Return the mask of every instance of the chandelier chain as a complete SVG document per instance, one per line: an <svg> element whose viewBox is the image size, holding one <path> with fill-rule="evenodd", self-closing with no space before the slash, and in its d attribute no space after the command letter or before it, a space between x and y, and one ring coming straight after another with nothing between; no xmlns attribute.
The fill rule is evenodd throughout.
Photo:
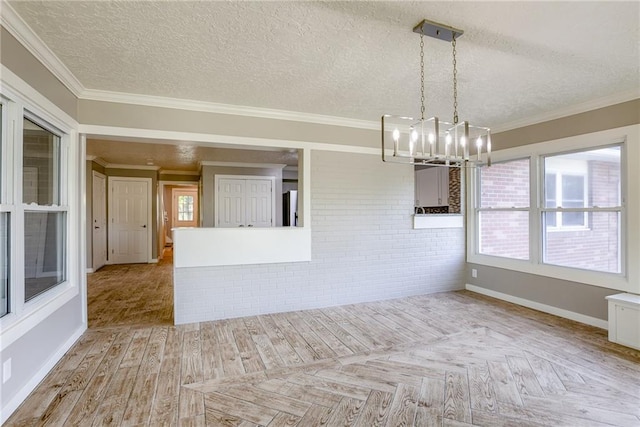
<svg viewBox="0 0 640 427"><path fill-rule="evenodd" d="M421 78L421 119L424 120L425 114L425 94L424 71L424 38L423 34L420 34L420 56Z"/></svg>
<svg viewBox="0 0 640 427"><path fill-rule="evenodd" d="M457 75L456 42L455 34L454 32L452 39L453 66L453 104L454 110L453 119L453 123L456 124L458 123L458 114L457 107L458 109L457 90Z"/></svg>

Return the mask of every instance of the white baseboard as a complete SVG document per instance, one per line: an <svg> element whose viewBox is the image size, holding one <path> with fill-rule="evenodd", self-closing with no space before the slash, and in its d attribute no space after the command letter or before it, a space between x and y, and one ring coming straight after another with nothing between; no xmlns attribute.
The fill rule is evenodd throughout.
<svg viewBox="0 0 640 427"><path fill-rule="evenodd" d="M47 375L64 355L75 343L85 331L87 329L87 325L83 324L58 350L32 378L25 385L0 411L0 425L4 425L7 420L20 405Z"/></svg>
<svg viewBox="0 0 640 427"><path fill-rule="evenodd" d="M152 259L148 262L151 263L158 263L158 259L156 258Z"/></svg>
<svg viewBox="0 0 640 427"><path fill-rule="evenodd" d="M86 271L87 274L91 274L95 272L94 271L93 268L87 268Z"/></svg>
<svg viewBox="0 0 640 427"><path fill-rule="evenodd" d="M491 290L470 284L466 284L464 289L516 304L533 309L575 321L603 329L608 330L608 323L607 321L567 310L533 301L503 293Z"/></svg>

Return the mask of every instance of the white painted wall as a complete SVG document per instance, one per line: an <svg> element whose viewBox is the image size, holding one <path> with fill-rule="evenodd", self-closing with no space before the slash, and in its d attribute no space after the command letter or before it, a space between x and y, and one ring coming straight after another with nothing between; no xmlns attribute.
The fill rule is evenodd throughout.
<svg viewBox="0 0 640 427"><path fill-rule="evenodd" d="M174 268L176 314L175 320L178 324L275 312L298 310L429 293L462 288L464 267L464 228L414 230L412 220L414 191L413 186L413 168L403 165L383 164L377 155L355 154L313 150L311 158L311 262L183 268Z"/></svg>

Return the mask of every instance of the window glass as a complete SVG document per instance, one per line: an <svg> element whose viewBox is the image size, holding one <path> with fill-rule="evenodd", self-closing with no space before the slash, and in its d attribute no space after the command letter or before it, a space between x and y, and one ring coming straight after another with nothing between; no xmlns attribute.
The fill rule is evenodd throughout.
<svg viewBox="0 0 640 427"><path fill-rule="evenodd" d="M3 211L0 215L0 318L9 312L9 265L10 259L9 252L10 246L9 244L10 232L9 213Z"/></svg>
<svg viewBox="0 0 640 427"><path fill-rule="evenodd" d="M479 252L483 254L525 260L529 259L529 211L516 211L504 210L502 211L481 211L479 214Z"/></svg>
<svg viewBox="0 0 640 427"><path fill-rule="evenodd" d="M544 157L545 177L545 208L563 207L568 208L616 207L620 205L621 195L620 177L621 167L621 146L615 146L598 149ZM554 175L557 179L549 179L550 175Z"/></svg>
<svg viewBox="0 0 640 427"><path fill-rule="evenodd" d="M569 267L614 273L621 273L620 236L620 214L616 212L590 212L589 217L589 227L572 231L558 232L554 228L547 225L544 230L544 240L543 259L545 263Z"/></svg>
<svg viewBox="0 0 640 427"><path fill-rule="evenodd" d="M480 200L480 208L515 208L528 207L530 203L529 188L530 184L529 179L529 159L521 159L519 160L497 163L489 167L483 166L480 170L480 183L481 187Z"/></svg>
<svg viewBox="0 0 640 427"><path fill-rule="evenodd" d="M60 205L60 140L58 136L25 118L23 122L24 127L23 134L23 204L35 204L43 206Z"/></svg>
<svg viewBox="0 0 640 427"><path fill-rule="evenodd" d="M193 211L194 205L194 197L192 196L180 195L182 196L178 196L178 221L193 221L193 217L194 213Z"/></svg>
<svg viewBox="0 0 640 427"><path fill-rule="evenodd" d="M621 227L621 184L621 146L614 146L544 157L545 178L543 191L545 203L543 211L543 263L613 273L622 272L620 239Z"/></svg>
<svg viewBox="0 0 640 427"><path fill-rule="evenodd" d="M65 231L66 212L37 212L25 212L24 260L25 286L25 302L53 287L61 283L66 279L65 264Z"/></svg>

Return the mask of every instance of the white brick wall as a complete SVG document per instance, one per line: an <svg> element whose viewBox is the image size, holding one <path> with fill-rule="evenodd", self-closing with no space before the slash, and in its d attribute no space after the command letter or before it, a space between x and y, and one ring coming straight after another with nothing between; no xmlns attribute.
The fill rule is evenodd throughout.
<svg viewBox="0 0 640 427"><path fill-rule="evenodd" d="M176 299L175 321L179 324L232 317L315 308L429 293L462 288L464 267L464 229L433 229L413 230L411 218L413 207L413 169L408 166L382 163L378 156L312 151L311 200L312 262L300 263L176 269L174 278Z"/></svg>

